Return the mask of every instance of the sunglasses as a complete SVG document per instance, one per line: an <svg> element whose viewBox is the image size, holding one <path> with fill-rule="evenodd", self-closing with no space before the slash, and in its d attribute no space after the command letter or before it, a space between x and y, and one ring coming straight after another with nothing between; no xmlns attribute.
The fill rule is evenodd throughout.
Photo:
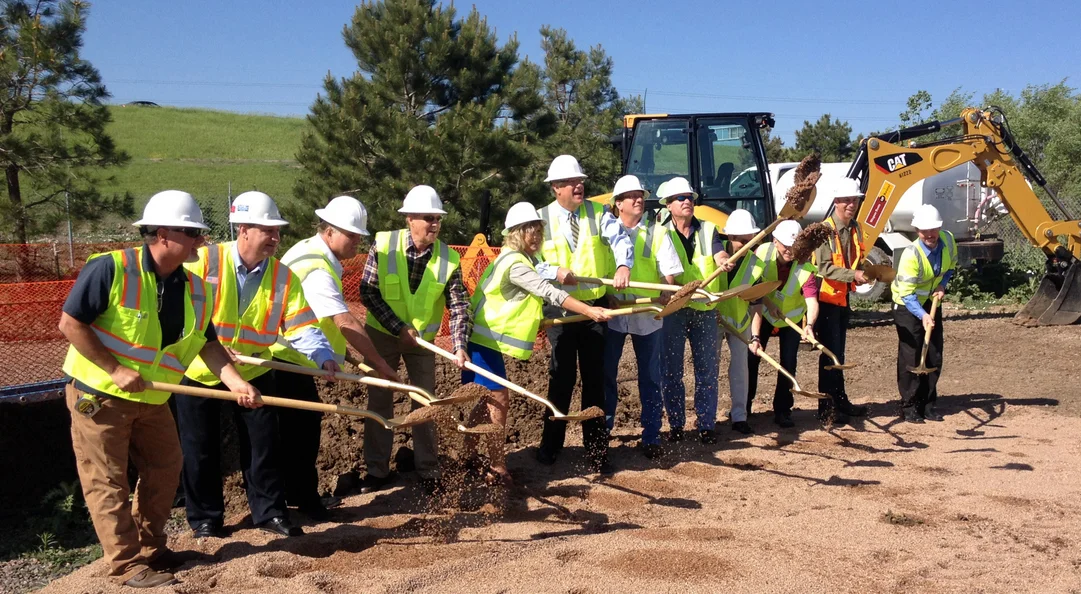
<svg viewBox="0 0 1081 594"><path fill-rule="evenodd" d="M429 224L441 223L441 215L424 215L419 218Z"/></svg>
<svg viewBox="0 0 1081 594"><path fill-rule="evenodd" d="M204 236L204 231L200 229L196 228L188 227L183 228L170 228L170 230L179 233L183 234L190 238L198 238Z"/></svg>
<svg viewBox="0 0 1081 594"><path fill-rule="evenodd" d="M669 197L669 201L675 201L679 202L687 200L692 200L695 198L691 195L678 195Z"/></svg>

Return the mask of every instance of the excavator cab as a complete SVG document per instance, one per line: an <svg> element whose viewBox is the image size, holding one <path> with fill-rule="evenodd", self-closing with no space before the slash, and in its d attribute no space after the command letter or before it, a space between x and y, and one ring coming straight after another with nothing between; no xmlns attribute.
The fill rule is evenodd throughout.
<svg viewBox="0 0 1081 594"><path fill-rule="evenodd" d="M729 213L738 208L749 210L760 225L764 225L775 218L775 212L764 147L759 130L775 125L772 113L715 113L711 114L670 114L629 115L625 117L623 133L619 141L623 162L622 173L636 175L644 187L652 192L646 208L655 217L666 218L664 208L654 195L661 183L678 176L686 178L699 194L695 210L696 217L723 227ZM611 194L591 198L607 202Z"/></svg>

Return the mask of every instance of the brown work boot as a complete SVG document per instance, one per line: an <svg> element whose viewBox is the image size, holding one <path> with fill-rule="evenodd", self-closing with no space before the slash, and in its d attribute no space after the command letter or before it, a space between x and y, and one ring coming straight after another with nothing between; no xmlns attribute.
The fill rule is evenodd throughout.
<svg viewBox="0 0 1081 594"><path fill-rule="evenodd" d="M135 588L150 588L174 584L178 583L173 574L166 572L159 572L149 568L144 570L135 576L125 581L123 585Z"/></svg>

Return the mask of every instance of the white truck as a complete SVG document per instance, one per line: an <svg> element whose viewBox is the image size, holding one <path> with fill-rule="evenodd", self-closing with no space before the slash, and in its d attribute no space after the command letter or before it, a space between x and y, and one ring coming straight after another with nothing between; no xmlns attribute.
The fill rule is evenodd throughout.
<svg viewBox="0 0 1081 594"><path fill-rule="evenodd" d="M1001 242L977 239L977 226L1006 213L1005 208L993 190L981 187L979 170L974 164L968 163L916 182L902 197L875 245L870 247L867 259L876 264L895 264L894 254L908 246L916 237L915 229L910 225L913 213L921 204L933 204L943 216L945 230L952 232L957 237L961 261L994 261L1002 258ZM804 225L821 221L831 214L838 181L845 178L851 163L821 163L821 180L817 183L817 195L806 217L801 221ZM783 205L786 192L793 185L794 169L798 163L769 164L770 175L777 212ZM877 300L884 298L889 287L882 282L858 286L858 298Z"/></svg>

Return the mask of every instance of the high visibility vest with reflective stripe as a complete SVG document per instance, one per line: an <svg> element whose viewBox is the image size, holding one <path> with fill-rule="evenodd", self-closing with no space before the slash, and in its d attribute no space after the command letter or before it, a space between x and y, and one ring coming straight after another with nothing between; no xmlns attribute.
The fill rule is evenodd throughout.
<svg viewBox="0 0 1081 594"><path fill-rule="evenodd" d="M297 277L302 284L307 276L317 270L325 271L335 282L339 295L343 294L343 284L340 276L326 256L323 240L318 235L301 241L288 251L282 261ZM336 360L340 366L344 361L347 350L347 340L331 316L318 319L318 325L328 340L334 352ZM316 368L315 362L291 347L283 336L279 335L277 342L270 349L274 357L299 365Z"/></svg>
<svg viewBox="0 0 1081 594"><path fill-rule="evenodd" d="M918 239L902 251L896 276L891 286L892 298L896 304L903 305L903 297L915 293L922 305L926 304L932 291L940 284L946 272L954 268L958 259L955 238L949 231L939 231L939 241L943 246L941 267L939 274L935 275L929 259L920 247Z"/></svg>
<svg viewBox="0 0 1081 594"><path fill-rule="evenodd" d="M674 222L670 220L664 225L670 232L674 245L683 267L684 271L677 279L677 283L682 285L694 280L702 280L714 272L717 268L714 258L715 254L712 241L716 228L714 224L707 221L699 220L699 227L696 233L695 249L694 253L690 258L686 253L682 242L678 236L678 232L674 227ZM722 274L703 287L709 292L719 292L725 289L727 285L726 275ZM715 309L717 304L709 305L692 301L687 303L687 307L701 311Z"/></svg>
<svg viewBox="0 0 1081 594"><path fill-rule="evenodd" d="M646 226L626 231L634 236L634 262L632 267L630 280L637 282L656 283L664 283L658 267L657 256L668 230L662 226L646 220ZM660 291L644 289L633 289L629 288L617 293L612 287L607 287L607 291L619 300L629 300L639 297L656 297L660 295ZM616 268L612 251L607 249L608 269L612 271Z"/></svg>
<svg viewBox="0 0 1081 594"><path fill-rule="evenodd" d="M180 339L161 350L161 327L157 312L158 304L157 282L155 272L142 269L143 248L130 248L125 250L92 255L91 259L98 257L112 257L116 268L110 292L108 308L91 324L91 328L106 348L122 365L134 369L146 380L176 384L183 377L185 368L193 361L206 342L205 333L210 320L210 287L204 280L189 272L184 295L184 324ZM91 388L122 399L151 404L162 404L168 400L170 393L151 390L133 394L119 389L106 372L70 346L63 367L64 372Z"/></svg>
<svg viewBox="0 0 1081 594"><path fill-rule="evenodd" d="M506 355L526 361L531 357L540 322L543 316L543 300L538 296L526 293L523 299L506 300L500 290L514 263L522 263L533 269L534 265L528 257L519 252L508 250L502 252L484 271L471 300L474 324L470 342L497 350Z"/></svg>
<svg viewBox="0 0 1081 594"><path fill-rule="evenodd" d="M445 288L452 274L459 267L460 255L438 239L432 246L433 254L426 266L416 292L411 293L408 279L409 271L406 253L410 231L404 229L388 232L380 232L374 237L378 260L378 284L381 295L400 320L417 331L426 340L433 340L441 326L445 305ZM390 334L369 311L365 322L376 330Z"/></svg>
<svg viewBox="0 0 1081 594"><path fill-rule="evenodd" d="M808 262L801 264L793 262L788 278L782 286L767 297L773 304L777 305L786 318L798 323L803 317L806 310L806 300L802 294L802 288L815 272L814 266ZM778 280L777 253L773 241L769 243L758 247L755 252L758 259L752 274L756 281L760 280L766 282ZM775 318L770 312L768 308L763 307L763 315L774 327L786 327L784 320Z"/></svg>
<svg viewBox="0 0 1081 594"><path fill-rule="evenodd" d="M751 318L749 311L750 307L748 302L737 297L723 301L718 304L719 313L729 325L742 334L750 326ZM728 285L725 290L744 284L751 284L755 283L754 272L758 259L754 252L750 251L742 258L736 270L736 275L731 281L727 281L727 274L722 273L722 277L726 279ZM726 250L730 255L734 253L731 242L726 242Z"/></svg>
<svg viewBox="0 0 1081 594"><path fill-rule="evenodd" d="M596 277L610 277L614 272L614 268L610 270L608 265L610 248L606 244L600 232L603 206L590 201L586 201L578 208L579 228L576 250L572 252L570 246L561 229L561 221L555 214L554 209L563 208L555 202L538 210L539 216L545 221L543 242L540 252L542 259L553 266L569 267L577 276ZM587 301L599 298L605 294L605 285L580 284L576 286L564 287L558 283L553 282L554 285L569 291L570 295L580 300Z"/></svg>
<svg viewBox="0 0 1081 594"><path fill-rule="evenodd" d="M865 252L862 230L858 222L853 220L850 224L851 233L850 252L848 261L841 250L841 244L834 220L832 216L827 218L825 222L833 231L828 241L831 252L831 262L835 267L854 269L863 261ZM823 278L819 294L820 301L840 306L847 306L847 296L849 291L855 291L855 283L849 283Z"/></svg>
<svg viewBox="0 0 1081 594"><path fill-rule="evenodd" d="M270 348L277 340L279 332L291 337L306 327L316 325L317 319L305 300L299 280L288 268L275 258L268 258L257 291L243 313L239 313L239 291L231 242L199 248L199 261L185 265L191 271L204 277L215 289L212 319L219 341L224 345L243 355L269 359ZM187 370L186 376L205 385L215 385L221 382L210 372L202 358L197 358ZM268 372L268 368L244 364L234 364L242 378L249 381Z"/></svg>

